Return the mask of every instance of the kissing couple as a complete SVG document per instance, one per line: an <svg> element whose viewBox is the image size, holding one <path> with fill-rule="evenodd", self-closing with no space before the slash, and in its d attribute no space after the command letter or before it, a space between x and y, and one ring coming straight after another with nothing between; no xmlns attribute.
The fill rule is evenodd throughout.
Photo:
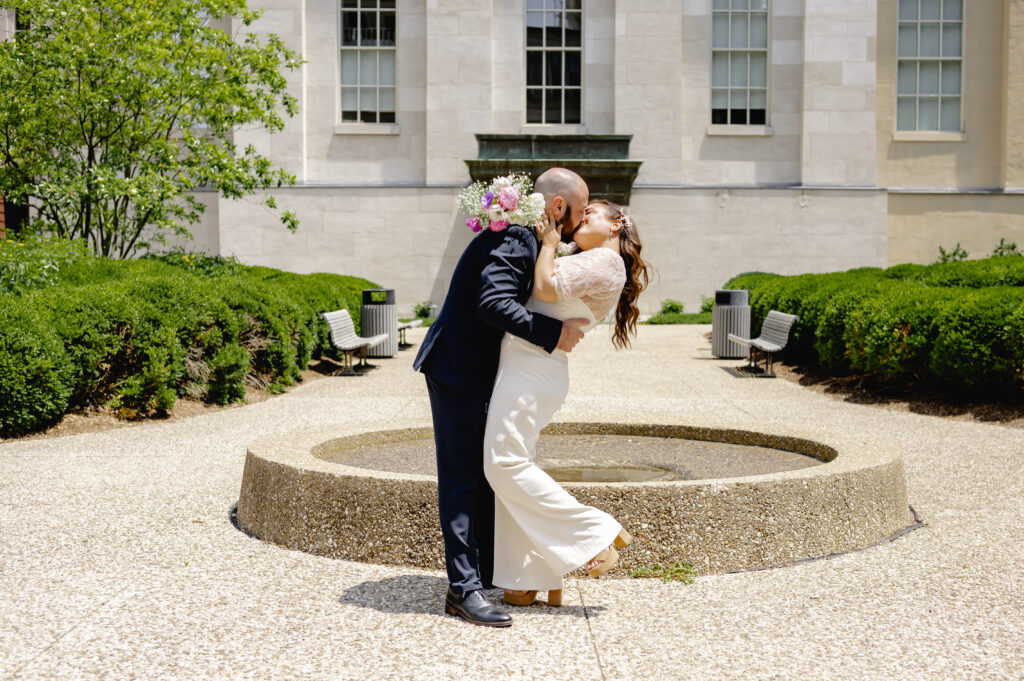
<svg viewBox="0 0 1024 681"><path fill-rule="evenodd" d="M580 503L534 463L539 434L566 398L569 386L568 355L587 331L614 314L612 341L618 348L628 346L638 318L637 298L648 282L648 265L640 258L641 244L633 221L620 206L605 200L589 201L589 188L579 175L565 168L551 168L537 177L531 198L538 210L543 195L543 217L535 224L507 224L508 220L495 220L467 246L455 268L443 307L427 333L413 365L425 375L432 411L438 475L438 504L449 586L445 611L479 626L511 627L511 616L484 596L482 590L501 586L506 604L530 605L542 589L550 606L561 605L563 576L582 566L594 578L606 573L618 560L617 550L632 541L628 532L608 513ZM560 243L575 242L578 253L555 258Z"/></svg>

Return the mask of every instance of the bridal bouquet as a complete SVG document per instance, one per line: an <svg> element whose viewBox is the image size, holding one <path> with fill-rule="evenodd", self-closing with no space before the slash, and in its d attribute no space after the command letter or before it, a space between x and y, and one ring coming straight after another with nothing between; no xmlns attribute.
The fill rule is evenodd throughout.
<svg viewBox="0 0 1024 681"><path fill-rule="evenodd" d="M511 174L496 178L488 184L478 181L465 188L458 196L459 207L462 212L470 216L465 223L475 233L488 229L499 233L511 224L531 226L541 222L544 217L545 201L543 195L532 191L533 183L526 174Z"/></svg>

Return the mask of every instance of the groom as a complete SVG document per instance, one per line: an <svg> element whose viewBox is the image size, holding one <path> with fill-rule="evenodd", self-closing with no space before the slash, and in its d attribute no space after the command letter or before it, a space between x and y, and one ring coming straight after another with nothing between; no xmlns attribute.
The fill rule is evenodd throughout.
<svg viewBox="0 0 1024 681"><path fill-rule="evenodd" d="M539 242L533 226L511 225L503 232L483 231L466 248L455 269L443 307L427 333L413 366L425 374L432 411L437 461L439 514L444 544L449 587L446 597L446 611L477 625L505 627L512 625L510 616L483 597L482 588L492 588L495 497L483 473L483 446L488 404L495 381L502 337L506 331L552 352L556 347L569 352L583 336L579 328L589 320L579 318L561 321L527 310L524 305L530 297ZM561 224L566 240L581 223L590 191L580 176L565 168L552 168L539 175L533 189L545 196L545 213Z"/></svg>

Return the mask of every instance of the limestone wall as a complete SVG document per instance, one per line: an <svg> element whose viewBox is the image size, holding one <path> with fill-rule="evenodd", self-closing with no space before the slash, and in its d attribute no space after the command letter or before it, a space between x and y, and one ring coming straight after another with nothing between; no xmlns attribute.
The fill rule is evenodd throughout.
<svg viewBox="0 0 1024 681"><path fill-rule="evenodd" d="M925 264L937 261L940 246L949 251L958 243L974 258L989 256L1002 237L1024 249L1024 194L937 194L916 193L912 194L890 194L888 200L888 265L909 262Z"/></svg>

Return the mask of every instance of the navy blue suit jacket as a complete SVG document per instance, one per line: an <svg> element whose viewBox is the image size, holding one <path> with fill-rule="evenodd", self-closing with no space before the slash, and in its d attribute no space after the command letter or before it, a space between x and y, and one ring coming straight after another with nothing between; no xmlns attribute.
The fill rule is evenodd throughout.
<svg viewBox="0 0 1024 681"><path fill-rule="evenodd" d="M539 241L533 229L518 225L512 225L502 232L485 231L474 238L462 255L455 269L441 312L429 329L414 362L414 368L439 382L469 390L487 399L492 391L500 354L500 341L506 331L552 352L556 347L561 333L562 321L527 310L524 306L531 294Z"/></svg>

